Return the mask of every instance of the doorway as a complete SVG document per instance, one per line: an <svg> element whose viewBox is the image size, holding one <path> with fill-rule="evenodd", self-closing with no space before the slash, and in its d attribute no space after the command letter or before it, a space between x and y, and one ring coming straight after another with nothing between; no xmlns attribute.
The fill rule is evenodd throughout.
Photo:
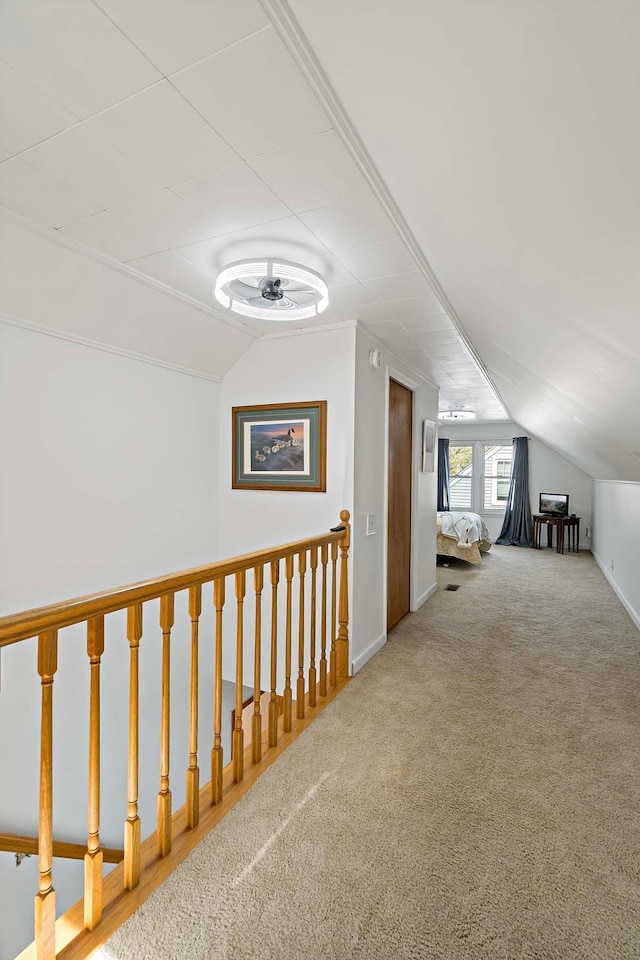
<svg viewBox="0 0 640 960"><path fill-rule="evenodd" d="M387 585L387 632L391 631L410 610L411 594L411 524L413 441L413 392L391 378L389 384L388 488Z"/></svg>

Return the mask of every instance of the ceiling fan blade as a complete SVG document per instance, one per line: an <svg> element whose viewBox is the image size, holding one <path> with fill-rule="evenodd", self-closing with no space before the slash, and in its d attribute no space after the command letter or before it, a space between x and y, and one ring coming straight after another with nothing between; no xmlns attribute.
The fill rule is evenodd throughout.
<svg viewBox="0 0 640 960"><path fill-rule="evenodd" d="M312 290L308 290L290 291L285 291L285 296L290 298L299 303L304 304L317 298L317 293Z"/></svg>
<svg viewBox="0 0 640 960"><path fill-rule="evenodd" d="M233 280L229 285L229 293L232 297L241 298L250 298L261 297L261 291L260 287L251 285L239 280Z"/></svg>

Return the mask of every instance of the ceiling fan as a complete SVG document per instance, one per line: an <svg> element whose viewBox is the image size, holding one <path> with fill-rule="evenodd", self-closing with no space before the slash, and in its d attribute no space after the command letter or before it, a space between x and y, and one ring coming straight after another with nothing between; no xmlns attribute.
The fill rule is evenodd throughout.
<svg viewBox="0 0 640 960"><path fill-rule="evenodd" d="M217 277L215 291L216 299L230 310L248 316L273 320L289 320L310 318L322 313L328 304L328 289L325 281L320 275L306 267L285 261L261 260L240 261L225 268Z"/></svg>

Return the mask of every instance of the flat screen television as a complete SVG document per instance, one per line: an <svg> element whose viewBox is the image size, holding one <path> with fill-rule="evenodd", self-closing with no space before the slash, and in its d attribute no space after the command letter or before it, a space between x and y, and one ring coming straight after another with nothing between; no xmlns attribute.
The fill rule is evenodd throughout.
<svg viewBox="0 0 640 960"><path fill-rule="evenodd" d="M539 498L539 513L545 515L563 517L569 516L569 494L540 493Z"/></svg>

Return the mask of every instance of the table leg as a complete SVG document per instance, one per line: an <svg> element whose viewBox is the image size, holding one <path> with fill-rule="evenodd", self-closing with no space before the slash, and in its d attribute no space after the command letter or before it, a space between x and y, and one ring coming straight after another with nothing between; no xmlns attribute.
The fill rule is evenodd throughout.
<svg viewBox="0 0 640 960"><path fill-rule="evenodd" d="M579 552L580 532L580 521L578 518L576 526L576 552Z"/></svg>

